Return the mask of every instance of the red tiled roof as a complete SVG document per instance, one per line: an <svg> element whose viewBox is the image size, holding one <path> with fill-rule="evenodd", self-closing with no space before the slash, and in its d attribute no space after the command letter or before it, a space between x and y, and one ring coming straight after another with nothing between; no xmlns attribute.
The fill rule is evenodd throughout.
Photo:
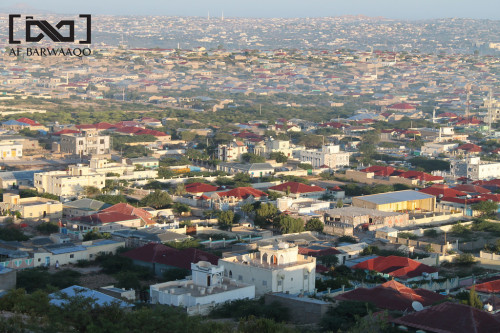
<svg viewBox="0 0 500 333"><path fill-rule="evenodd" d="M398 278L405 279L420 276L424 273L433 273L439 271L436 269L409 258L396 256L391 256L385 257L381 256L376 258L370 259L363 262L359 263L352 267L354 269L361 269L379 272Z"/></svg>
<svg viewBox="0 0 500 333"><path fill-rule="evenodd" d="M196 183L192 183L185 186L185 188L186 192L191 193L196 193L211 192L216 191L218 187L216 186L211 185L203 183L198 182Z"/></svg>
<svg viewBox="0 0 500 333"><path fill-rule="evenodd" d="M491 180L482 180L474 181L473 184L475 185L479 185L485 187L489 186L492 187L500 187L500 179L493 179Z"/></svg>
<svg viewBox="0 0 500 333"><path fill-rule="evenodd" d="M88 223L96 225L126 221L136 220L140 218L140 217L128 214L117 212L104 212L102 211L91 215L72 218L73 221L79 221Z"/></svg>
<svg viewBox="0 0 500 333"><path fill-rule="evenodd" d="M478 284L475 285L475 289L477 292L490 293L499 293L500 291L500 278L496 280L490 281Z"/></svg>
<svg viewBox="0 0 500 333"><path fill-rule="evenodd" d="M31 126L38 126L42 125L33 120L25 117L23 117L16 120L19 122L25 123Z"/></svg>
<svg viewBox="0 0 500 333"><path fill-rule="evenodd" d="M476 193L483 194L490 193L491 191L483 187L477 185L467 184L461 184L463 185L458 185L453 188L456 190L471 193Z"/></svg>
<svg viewBox="0 0 500 333"><path fill-rule="evenodd" d="M297 182L287 182L282 184L270 187L269 189L284 192L286 192L289 187L290 193L297 194L304 193L319 192L324 191L326 190L318 186L312 186Z"/></svg>
<svg viewBox="0 0 500 333"><path fill-rule="evenodd" d="M467 193L458 190L453 188L449 188L447 185L443 184L437 184L420 190L418 191L424 193L438 197L463 197L467 196Z"/></svg>
<svg viewBox="0 0 500 333"><path fill-rule="evenodd" d="M393 174L395 170L395 168L388 166L379 166L375 165L361 170L360 171L368 173L372 173L372 172L377 176L387 177Z"/></svg>
<svg viewBox="0 0 500 333"><path fill-rule="evenodd" d="M81 133L78 130L64 129L63 130L53 133L53 135L57 135L58 136L64 134L72 134Z"/></svg>
<svg viewBox="0 0 500 333"><path fill-rule="evenodd" d="M414 301L418 301L424 306L429 306L446 298L447 297L425 289L418 288L416 289L409 288L402 284L394 280L392 280L373 288L358 288L335 297L335 300L359 301L372 303L377 307L382 309L402 311L413 311L412 304Z"/></svg>
<svg viewBox="0 0 500 333"><path fill-rule="evenodd" d="M251 187L238 187L234 189L233 189L223 192L219 192L217 193L219 197L233 197L241 199L245 199L251 196L258 198L263 197L268 195L266 193Z"/></svg>
<svg viewBox="0 0 500 333"><path fill-rule="evenodd" d="M493 316L486 312L466 305L455 303L446 302L393 320L391 320L395 323L414 328L416 328L431 332L444 333L485 333L500 332L500 322L496 320Z"/></svg>
<svg viewBox="0 0 500 333"><path fill-rule="evenodd" d="M417 179L421 181L425 181L429 182L436 181L440 181L444 179L443 177L439 176L434 176L430 174L420 171L415 171L411 170L402 173L398 176L409 179Z"/></svg>
<svg viewBox="0 0 500 333"><path fill-rule="evenodd" d="M447 112L443 113L442 113L436 116L436 117L441 118L457 118L457 115L453 113Z"/></svg>
<svg viewBox="0 0 500 333"><path fill-rule="evenodd" d="M482 150L483 149L479 146L471 143L467 143L455 148L458 150L463 150L469 152L481 152Z"/></svg>
<svg viewBox="0 0 500 333"><path fill-rule="evenodd" d="M191 269L191 263L196 263L200 261L207 261L217 266L219 257L201 250L191 248L179 250L157 243L151 243L144 246L123 253L122 256L127 257L133 260L141 261L151 263L156 263L179 268Z"/></svg>
<svg viewBox="0 0 500 333"><path fill-rule="evenodd" d="M440 198L441 202L452 202L461 204L465 205L465 204L469 205L477 203L482 201L486 201L489 200L483 197L481 198L470 198L466 199L455 197L445 197L447 196Z"/></svg>
<svg viewBox="0 0 500 333"><path fill-rule="evenodd" d="M153 215L147 211L143 209L134 207L126 203L119 203L100 211L103 212L116 212L129 215L136 216L140 218L149 224L154 222L150 220L153 216Z"/></svg>

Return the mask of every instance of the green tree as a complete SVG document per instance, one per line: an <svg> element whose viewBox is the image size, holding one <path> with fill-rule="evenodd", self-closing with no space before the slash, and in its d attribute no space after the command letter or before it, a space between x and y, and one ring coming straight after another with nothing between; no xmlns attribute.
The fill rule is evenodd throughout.
<svg viewBox="0 0 500 333"><path fill-rule="evenodd" d="M339 199L336 204L337 209L338 208L342 208L344 205L344 203L342 199Z"/></svg>
<svg viewBox="0 0 500 333"><path fill-rule="evenodd" d="M109 239L111 238L111 234L109 233L102 233L96 230L91 230L84 235L83 240L86 241L101 239Z"/></svg>
<svg viewBox="0 0 500 333"><path fill-rule="evenodd" d="M173 204L173 210L176 214L181 215L183 214L181 213L186 213L191 211L191 207L186 204L177 202Z"/></svg>
<svg viewBox="0 0 500 333"><path fill-rule="evenodd" d="M97 196L101 194L101 192L97 187L93 186L84 186L83 189L83 195L85 195L87 197L93 197Z"/></svg>
<svg viewBox="0 0 500 333"><path fill-rule="evenodd" d="M165 282L179 280L183 279L191 273L189 270L181 268L171 268L166 270L163 274L163 278Z"/></svg>
<svg viewBox="0 0 500 333"><path fill-rule="evenodd" d="M39 224L35 227L37 231L43 234L48 235L53 234L51 233L56 233L59 231L59 227L58 224L49 222L47 223L41 223Z"/></svg>
<svg viewBox="0 0 500 333"><path fill-rule="evenodd" d="M121 288L139 290L141 286L139 278L137 274L137 273L130 271L126 271L122 272L120 272L114 276L117 280L117 286Z"/></svg>
<svg viewBox="0 0 500 333"><path fill-rule="evenodd" d="M321 320L320 326L324 331L335 332L341 331L344 332L348 330L355 325L359 318L365 317L367 314L376 310L375 306L371 303L358 302L352 301L343 301L338 304L338 306L329 308Z"/></svg>
<svg viewBox="0 0 500 333"><path fill-rule="evenodd" d="M457 257L455 258L455 262L460 265L465 266L469 266L474 264L475 263L475 259L473 255L469 253L462 253Z"/></svg>
<svg viewBox="0 0 500 333"><path fill-rule="evenodd" d="M298 218L294 218L288 215L280 215L276 223L278 227L283 234L294 233L300 232L304 231L304 222L302 219Z"/></svg>
<svg viewBox="0 0 500 333"><path fill-rule="evenodd" d="M278 163L285 163L288 161L288 157L282 152L273 152L271 153L270 154L269 159L274 160Z"/></svg>
<svg viewBox="0 0 500 333"><path fill-rule="evenodd" d="M470 289L469 296L469 305L472 307L482 310L483 308L483 304L479 296L476 292L475 290L475 286L474 286Z"/></svg>
<svg viewBox="0 0 500 333"><path fill-rule="evenodd" d="M166 208L169 207L172 202L172 200L170 196L169 196L167 192L157 189L152 193L148 194L147 196L140 200L140 205L144 206L148 206L152 207L156 209Z"/></svg>
<svg viewBox="0 0 500 333"><path fill-rule="evenodd" d="M229 210L227 211L223 211L219 212L217 220L218 220L218 225L221 229L226 230L231 230L234 222L235 216L234 212Z"/></svg>
<svg viewBox="0 0 500 333"><path fill-rule="evenodd" d="M186 194L186 189L184 184L180 183L178 184L177 184L174 190L174 194L178 196L180 196Z"/></svg>
<svg viewBox="0 0 500 333"><path fill-rule="evenodd" d="M0 240L7 241L26 241L31 239L20 230L14 227L2 227L4 228L0 228Z"/></svg>
<svg viewBox="0 0 500 333"><path fill-rule="evenodd" d="M325 255L318 258L319 261L324 265L328 267L331 267L337 265L339 262L339 260L337 256L332 254L333 255Z"/></svg>
<svg viewBox="0 0 500 333"><path fill-rule="evenodd" d="M255 210L255 209L254 205L250 203L247 203L241 206L241 211L243 211L247 217L248 216Z"/></svg>
<svg viewBox="0 0 500 333"><path fill-rule="evenodd" d="M241 155L241 157L242 161L248 163L262 163L266 161L265 157L261 156L251 153L245 153Z"/></svg>
<svg viewBox="0 0 500 333"><path fill-rule="evenodd" d="M263 203L258 207L256 211L256 215L254 221L257 226L263 227L268 225L272 223L277 216L278 211L276 206L273 205L269 203Z"/></svg>
<svg viewBox="0 0 500 333"><path fill-rule="evenodd" d="M322 232L324 228L324 224L320 219L316 218L313 218L306 222L305 229L307 231L313 231Z"/></svg>
<svg viewBox="0 0 500 333"><path fill-rule="evenodd" d="M498 204L495 202L487 200L488 201L482 201L473 205L472 208L477 211L481 212L481 216L488 217L493 217L496 215L498 208Z"/></svg>

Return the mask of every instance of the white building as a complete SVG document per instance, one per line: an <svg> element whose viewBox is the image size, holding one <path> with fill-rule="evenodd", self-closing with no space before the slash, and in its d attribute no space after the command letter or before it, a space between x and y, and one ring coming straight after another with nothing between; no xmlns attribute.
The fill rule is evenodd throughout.
<svg viewBox="0 0 500 333"><path fill-rule="evenodd" d="M105 186L105 175L100 173L93 172L88 165L79 164L70 166L68 171L54 171L38 173L35 173L34 178L34 185L39 192L52 194L64 197L74 197L82 194L85 186L92 186L101 189Z"/></svg>
<svg viewBox="0 0 500 333"><path fill-rule="evenodd" d="M435 143L429 142L431 143L425 143L421 148L421 155L426 156L432 156L436 157L440 154L450 153L451 152L460 145L457 144L459 143Z"/></svg>
<svg viewBox="0 0 500 333"><path fill-rule="evenodd" d="M255 298L255 286L251 284L246 284L224 276L224 266L220 264L217 266L205 261L191 264L192 275L192 279L173 281L151 285L150 288L151 304L163 304L184 307L189 314L205 314L209 312L210 308L218 304L239 299L251 299Z"/></svg>
<svg viewBox="0 0 500 333"><path fill-rule="evenodd" d="M482 162L479 157L469 157L465 159L455 160L451 161L450 171L452 176L456 178L461 177L467 177L473 180L483 180L499 178L500 176L500 163L496 162Z"/></svg>
<svg viewBox="0 0 500 333"><path fill-rule="evenodd" d="M243 142L239 141L234 141L228 144L219 144L217 148L217 158L222 161L226 162L231 161L241 161L241 155L248 152L248 148Z"/></svg>
<svg viewBox="0 0 500 333"><path fill-rule="evenodd" d="M82 156L83 155L89 155L106 154L110 153L110 137L108 136L101 135L95 130L86 130L79 133L65 134L61 135L61 152L73 154Z"/></svg>
<svg viewBox="0 0 500 333"><path fill-rule="evenodd" d="M316 258L298 254L298 246L282 242L276 245L260 246L258 252L225 258L219 260L219 265L223 265L225 269L224 275L234 279L238 282L255 285L255 291L257 297L269 292L288 292L292 294L297 294L303 292L313 292L315 287L315 278Z"/></svg>
<svg viewBox="0 0 500 333"><path fill-rule="evenodd" d="M275 152L279 152L283 153L286 157L291 157L292 155L292 151L293 151L290 147L290 142L285 140L279 140L269 139L271 140L266 140L265 145L265 150L266 156L268 156L272 153Z"/></svg>
<svg viewBox="0 0 500 333"><path fill-rule="evenodd" d="M23 144L21 141L5 140L1 140L0 143L0 159L9 159L23 156Z"/></svg>
<svg viewBox="0 0 500 333"><path fill-rule="evenodd" d="M336 145L325 145L320 149L313 149L301 150L297 152L299 160L304 163L309 163L315 168L325 165L332 169L337 169L345 166L349 166L349 161L350 153L340 151L340 146Z"/></svg>

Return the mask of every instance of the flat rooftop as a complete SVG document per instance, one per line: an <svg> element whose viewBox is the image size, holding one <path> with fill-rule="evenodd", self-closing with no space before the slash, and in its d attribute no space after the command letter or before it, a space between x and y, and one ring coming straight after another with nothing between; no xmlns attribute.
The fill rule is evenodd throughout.
<svg viewBox="0 0 500 333"><path fill-rule="evenodd" d="M407 201L422 200L428 199L435 198L434 196L420 192L412 190L405 190L401 191L398 191L378 194L363 196L354 197L361 200L366 201L380 205L383 204L387 204Z"/></svg>
<svg viewBox="0 0 500 333"><path fill-rule="evenodd" d="M221 284L208 287L195 285L193 280L187 280L173 281L155 285L151 286L152 289L155 289L161 292L167 292L171 294L177 295L181 295L189 293L194 297L202 297L225 292L228 291L235 290L250 286L247 284L241 283L223 276ZM209 288L212 291L208 292Z"/></svg>
<svg viewBox="0 0 500 333"><path fill-rule="evenodd" d="M333 215L364 216L368 215L372 216L379 216L383 217L394 216L402 215L402 213L392 212L386 212L373 209L359 207L351 206L346 207L338 208L326 210L325 213L329 215Z"/></svg>

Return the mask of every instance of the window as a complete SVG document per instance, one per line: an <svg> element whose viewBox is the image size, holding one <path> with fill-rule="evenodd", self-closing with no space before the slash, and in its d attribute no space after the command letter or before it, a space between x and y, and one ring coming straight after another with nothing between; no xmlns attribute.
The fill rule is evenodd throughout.
<svg viewBox="0 0 500 333"><path fill-rule="evenodd" d="M70 258L74 258L74 254L70 254Z"/></svg>
<svg viewBox="0 0 500 333"><path fill-rule="evenodd" d="M242 281L243 279L242 275L239 275L238 278L238 280Z"/></svg>
<svg viewBox="0 0 500 333"><path fill-rule="evenodd" d="M104 139L100 139L100 144L104 144L105 142L105 140Z"/></svg>
<svg viewBox="0 0 500 333"><path fill-rule="evenodd" d="M278 286L281 286L282 285L282 281L280 280L278 280Z"/></svg>
<svg viewBox="0 0 500 333"><path fill-rule="evenodd" d="M38 258L38 262L41 262L41 258Z"/></svg>
<svg viewBox="0 0 500 333"><path fill-rule="evenodd" d="M262 283L263 286L267 286L267 281L265 280L263 280Z"/></svg>

